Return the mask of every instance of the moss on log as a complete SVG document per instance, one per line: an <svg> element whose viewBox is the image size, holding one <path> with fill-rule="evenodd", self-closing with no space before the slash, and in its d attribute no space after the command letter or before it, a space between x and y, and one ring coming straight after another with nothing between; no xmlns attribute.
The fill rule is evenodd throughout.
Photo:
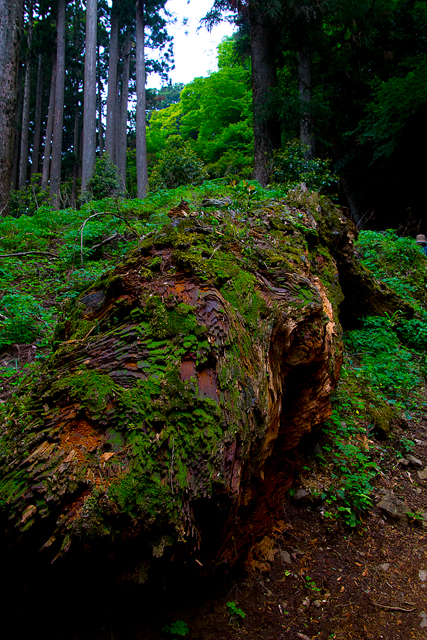
<svg viewBox="0 0 427 640"><path fill-rule="evenodd" d="M338 315L345 288L360 308L392 312L400 303L392 293L374 281L353 256L354 227L327 199L296 193L288 201L266 202L243 217L218 212L197 214L175 211L170 225L146 238L115 270L92 284L56 329L54 354L9 403L4 415L0 439L0 508L9 531L19 529L24 537L38 534L51 559L66 552L73 540L89 544L105 539L116 543L138 535L144 568L164 554L191 553L202 563L234 562L257 535L265 533L292 482L296 467L293 452L303 436L319 426L330 416L330 395L338 379L342 357L341 328ZM145 568L135 578L144 582Z"/></svg>

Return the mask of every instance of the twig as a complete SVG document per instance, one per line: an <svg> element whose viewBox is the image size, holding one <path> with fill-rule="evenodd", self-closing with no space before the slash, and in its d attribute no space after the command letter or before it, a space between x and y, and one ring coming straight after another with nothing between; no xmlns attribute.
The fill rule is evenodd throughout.
<svg viewBox="0 0 427 640"><path fill-rule="evenodd" d="M49 252L35 251L27 251L25 252L21 252L6 254L0 254L0 258L15 257L29 255L42 255L50 257L57 259L60 259L60 256L57 255Z"/></svg>
<svg viewBox="0 0 427 640"><path fill-rule="evenodd" d="M85 219L80 229L80 231L81 265L83 268L83 233L86 223L91 219L98 216L105 215L110 215L117 218L121 220L128 226L131 231L136 237L139 241L141 239L133 228L125 218L117 214L108 212L97 212Z"/></svg>
<svg viewBox="0 0 427 640"><path fill-rule="evenodd" d="M376 606L390 610L396 611L411 612L415 611L416 607L415 607L411 609L405 609L400 607L384 605L375 602L371 600L371 605L372 603L375 607Z"/></svg>

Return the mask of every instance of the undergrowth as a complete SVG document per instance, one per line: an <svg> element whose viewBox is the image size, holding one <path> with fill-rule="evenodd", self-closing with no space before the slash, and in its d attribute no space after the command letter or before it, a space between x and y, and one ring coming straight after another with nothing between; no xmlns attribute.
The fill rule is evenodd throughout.
<svg viewBox="0 0 427 640"><path fill-rule="evenodd" d="M323 515L330 518L342 517L349 526L356 526L365 511L371 508L376 475L382 473L381 464L390 453L385 440L390 439L396 457L404 455L410 448L411 441L401 434L400 425L406 421L418 419L427 408L424 389L427 372L427 313L425 307L427 272L427 260L412 239L398 237L394 231L383 232L365 231L360 233L357 247L363 264L379 279L383 281L415 309L415 317L407 320L398 309L393 315L360 318L360 327L346 332L344 338L345 350L340 382L332 399L333 413L324 430L322 444L322 461L329 474L322 486L313 490L314 496L323 502Z"/></svg>

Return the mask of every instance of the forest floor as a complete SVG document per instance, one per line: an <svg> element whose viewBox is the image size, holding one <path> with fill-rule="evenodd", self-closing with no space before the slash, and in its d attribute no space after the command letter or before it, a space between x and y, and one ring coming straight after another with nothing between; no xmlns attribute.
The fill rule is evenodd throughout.
<svg viewBox="0 0 427 640"><path fill-rule="evenodd" d="M388 462L382 465L383 474L377 477L374 496L377 504L355 530L322 516L322 506L315 507L305 500L290 499L284 507L283 516L276 524L274 537L265 538L247 560L245 570L229 579L208 596L187 596L182 594L171 603L164 602L158 614L172 622L180 619L189 625L189 640L312 640L316 639L353 640L425 640L427 636L427 521L391 518L377 505L388 491L407 504L407 510L413 513L427 511L427 480L421 480L415 467L398 463L390 448ZM404 434L415 442L413 454L427 466L427 425L414 423L407 426ZM133 637L149 640L168 636L159 633L162 624L153 619ZM246 617L230 613L227 602L233 602ZM310 482L310 476L301 479L302 486Z"/></svg>

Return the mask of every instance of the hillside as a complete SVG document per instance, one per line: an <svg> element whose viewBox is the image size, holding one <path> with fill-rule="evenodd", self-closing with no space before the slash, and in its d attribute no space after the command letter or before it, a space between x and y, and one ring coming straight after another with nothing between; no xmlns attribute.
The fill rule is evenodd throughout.
<svg viewBox="0 0 427 640"><path fill-rule="evenodd" d="M164 190L142 201L104 200L57 212L45 207L30 215L1 219L0 239L2 290L0 340L3 377L0 504L5 527L3 560L11 583L7 637L25 637L29 629L15 630L21 606L38 611L45 596L57 612L32 625L32 637L57 638L161 637L164 624L183 619L189 626L189 638L275 637L378 638L392 619L395 625L385 638L422 638L425 555L425 362L427 262L413 241L390 232L357 232L341 211L326 199L301 189L286 193L264 190L254 183L225 184L213 181L196 188ZM94 612L84 629L78 621L90 588ZM106 603L112 598L119 603L116 613ZM64 596L54 593L57 582L64 586ZM69 622L58 630L62 615Z"/></svg>

